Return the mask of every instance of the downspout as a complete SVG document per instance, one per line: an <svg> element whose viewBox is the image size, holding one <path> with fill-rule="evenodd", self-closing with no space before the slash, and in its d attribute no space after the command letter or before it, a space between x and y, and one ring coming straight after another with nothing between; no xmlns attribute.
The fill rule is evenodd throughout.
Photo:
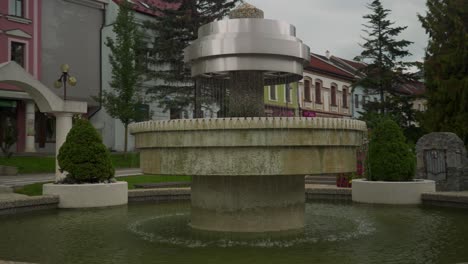
<svg viewBox="0 0 468 264"><path fill-rule="evenodd" d="M88 119L90 119L99 112L102 108L102 92L103 82L102 78L103 72L102 67L103 67L102 63L103 59L102 56L102 52L103 46L102 48L103 42L103 30L106 26L106 9L107 5L104 5L104 7L102 10L102 24L100 29L99 46L99 67L100 65L99 72L99 84L100 82L99 89L99 104L98 108L91 113L89 114Z"/></svg>
<svg viewBox="0 0 468 264"><path fill-rule="evenodd" d="M300 99L300 83L298 80L297 84L296 89L298 109L298 117L302 117Z"/></svg>
<svg viewBox="0 0 468 264"><path fill-rule="evenodd" d="M352 114L352 118L355 118L355 108L354 99L355 95L354 94L355 90L355 86L353 85L351 89L351 104Z"/></svg>

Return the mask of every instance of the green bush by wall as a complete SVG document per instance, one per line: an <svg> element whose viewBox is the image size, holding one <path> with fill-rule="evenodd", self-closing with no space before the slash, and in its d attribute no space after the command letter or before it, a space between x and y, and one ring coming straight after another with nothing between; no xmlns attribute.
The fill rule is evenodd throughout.
<svg viewBox="0 0 468 264"><path fill-rule="evenodd" d="M88 120L80 119L75 122L67 137L65 142L59 150L58 162L62 172L65 171L69 173L64 181L66 183L95 183L108 181L114 177L115 171L111 161L110 154L106 147L102 142L102 138L90 123Z"/></svg>
<svg viewBox="0 0 468 264"><path fill-rule="evenodd" d="M367 157L367 170L366 172L368 180L379 181L409 181L413 179L415 173L416 159L409 146L405 143L406 139L397 123L390 119L384 119L377 124L375 128L371 131L368 156Z"/></svg>

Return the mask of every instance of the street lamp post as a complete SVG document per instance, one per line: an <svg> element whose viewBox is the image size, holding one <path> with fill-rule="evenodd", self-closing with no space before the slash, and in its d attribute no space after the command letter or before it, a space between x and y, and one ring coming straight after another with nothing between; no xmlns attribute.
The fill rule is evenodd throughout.
<svg viewBox="0 0 468 264"><path fill-rule="evenodd" d="M63 64L61 67L62 73L58 80L54 83L55 88L60 89L63 85L64 91L64 95L63 99L66 100L67 95L66 91L67 87L67 83L71 85L71 86L75 86L77 83L77 79L74 77L69 75L69 68L70 68L68 64Z"/></svg>

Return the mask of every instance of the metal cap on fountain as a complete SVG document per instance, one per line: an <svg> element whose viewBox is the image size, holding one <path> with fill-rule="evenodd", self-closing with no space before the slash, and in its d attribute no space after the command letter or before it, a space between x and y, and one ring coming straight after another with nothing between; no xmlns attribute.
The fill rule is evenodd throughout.
<svg viewBox="0 0 468 264"><path fill-rule="evenodd" d="M191 64L192 77L223 79L230 78L229 73L235 71L259 71L263 73L265 85L288 83L301 80L303 75L303 65L309 61L310 55L309 47L296 37L296 30L294 26L282 21L267 19L263 19L263 11L249 4L245 3L230 13L229 19L212 22L200 27L198 33L198 39L185 49L185 61Z"/></svg>
<svg viewBox="0 0 468 264"><path fill-rule="evenodd" d="M185 61L191 65L191 74L196 80L208 81L213 84L217 83L226 84L230 94L229 99L229 117L259 117L264 116L263 87L267 85L285 84L301 80L303 76L303 65L309 61L310 55L309 47L296 37L296 30L294 26L282 21L263 19L263 11L249 4L245 3L230 13L229 19L212 22L200 27L198 33L198 39L185 49Z"/></svg>

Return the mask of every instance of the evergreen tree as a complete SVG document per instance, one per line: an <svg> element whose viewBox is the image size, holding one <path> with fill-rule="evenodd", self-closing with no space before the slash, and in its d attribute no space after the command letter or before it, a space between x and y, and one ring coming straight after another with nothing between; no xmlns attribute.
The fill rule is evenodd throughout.
<svg viewBox="0 0 468 264"><path fill-rule="evenodd" d="M204 102L209 104L209 100L213 98L215 93L219 95L225 92L212 89L203 89L201 84L197 84L192 80L191 75L190 68L185 65L183 51L190 43L198 37L198 28L203 25L213 21L218 20L226 16L239 0L161 0L161 6L178 6L175 8L161 8L154 6L155 11L159 14L153 22L146 24L147 28L153 31L155 35L153 49L154 57L151 58L151 63L154 67L149 74L151 78L155 80L157 84L149 90L166 110L171 109L180 110L192 105L195 109L195 117L201 117L201 105Z"/></svg>
<svg viewBox="0 0 468 264"><path fill-rule="evenodd" d="M419 19L429 35L429 42L426 51L426 56L424 66L427 91L428 107L427 111L423 118L423 125L430 131L440 131L455 132L468 146L468 1L464 0L427 0L428 13L424 16L419 15Z"/></svg>
<svg viewBox="0 0 468 264"><path fill-rule="evenodd" d="M416 158L405 141L405 137L397 123L390 119L383 118L377 122L370 135L369 151L367 157L367 164L366 173L368 180L377 181L410 181L414 176L416 164Z"/></svg>
<svg viewBox="0 0 468 264"><path fill-rule="evenodd" d="M365 77L356 82L355 86L362 85L368 94L380 94L380 100L377 105L378 105L381 113L385 113L390 102L386 100L394 93L396 87L407 81L412 79L412 75L405 72L409 66L413 65L413 63L407 63L400 60L412 54L406 49L412 42L405 40L397 40L398 35L408 27L397 27L387 18L391 11L384 8L379 0L375 0L367 6L371 13L362 17L367 20L363 31L367 36L362 37L365 42L360 46L364 49L356 59L367 63L367 66L361 70Z"/></svg>
<svg viewBox="0 0 468 264"><path fill-rule="evenodd" d="M64 143L61 147L58 154L57 159L61 172L68 172L67 177L61 181L64 183L96 183L108 181L114 178L115 171L111 159L109 151L103 143L100 135L87 119L77 119L72 128L68 134Z"/></svg>
<svg viewBox="0 0 468 264"><path fill-rule="evenodd" d="M103 91L101 100L104 107L110 116L119 120L123 123L125 130L125 136L124 151L127 152L128 144L128 125L139 117L138 107L141 101L139 89L141 82L142 67L138 63L139 56L138 51L141 51L142 40L142 36L135 21L133 8L133 4L126 1L121 1L118 14L113 29L116 36L114 40L108 36L106 44L110 49L111 53L109 58L112 69L112 79L109 84L113 89L110 91Z"/></svg>

